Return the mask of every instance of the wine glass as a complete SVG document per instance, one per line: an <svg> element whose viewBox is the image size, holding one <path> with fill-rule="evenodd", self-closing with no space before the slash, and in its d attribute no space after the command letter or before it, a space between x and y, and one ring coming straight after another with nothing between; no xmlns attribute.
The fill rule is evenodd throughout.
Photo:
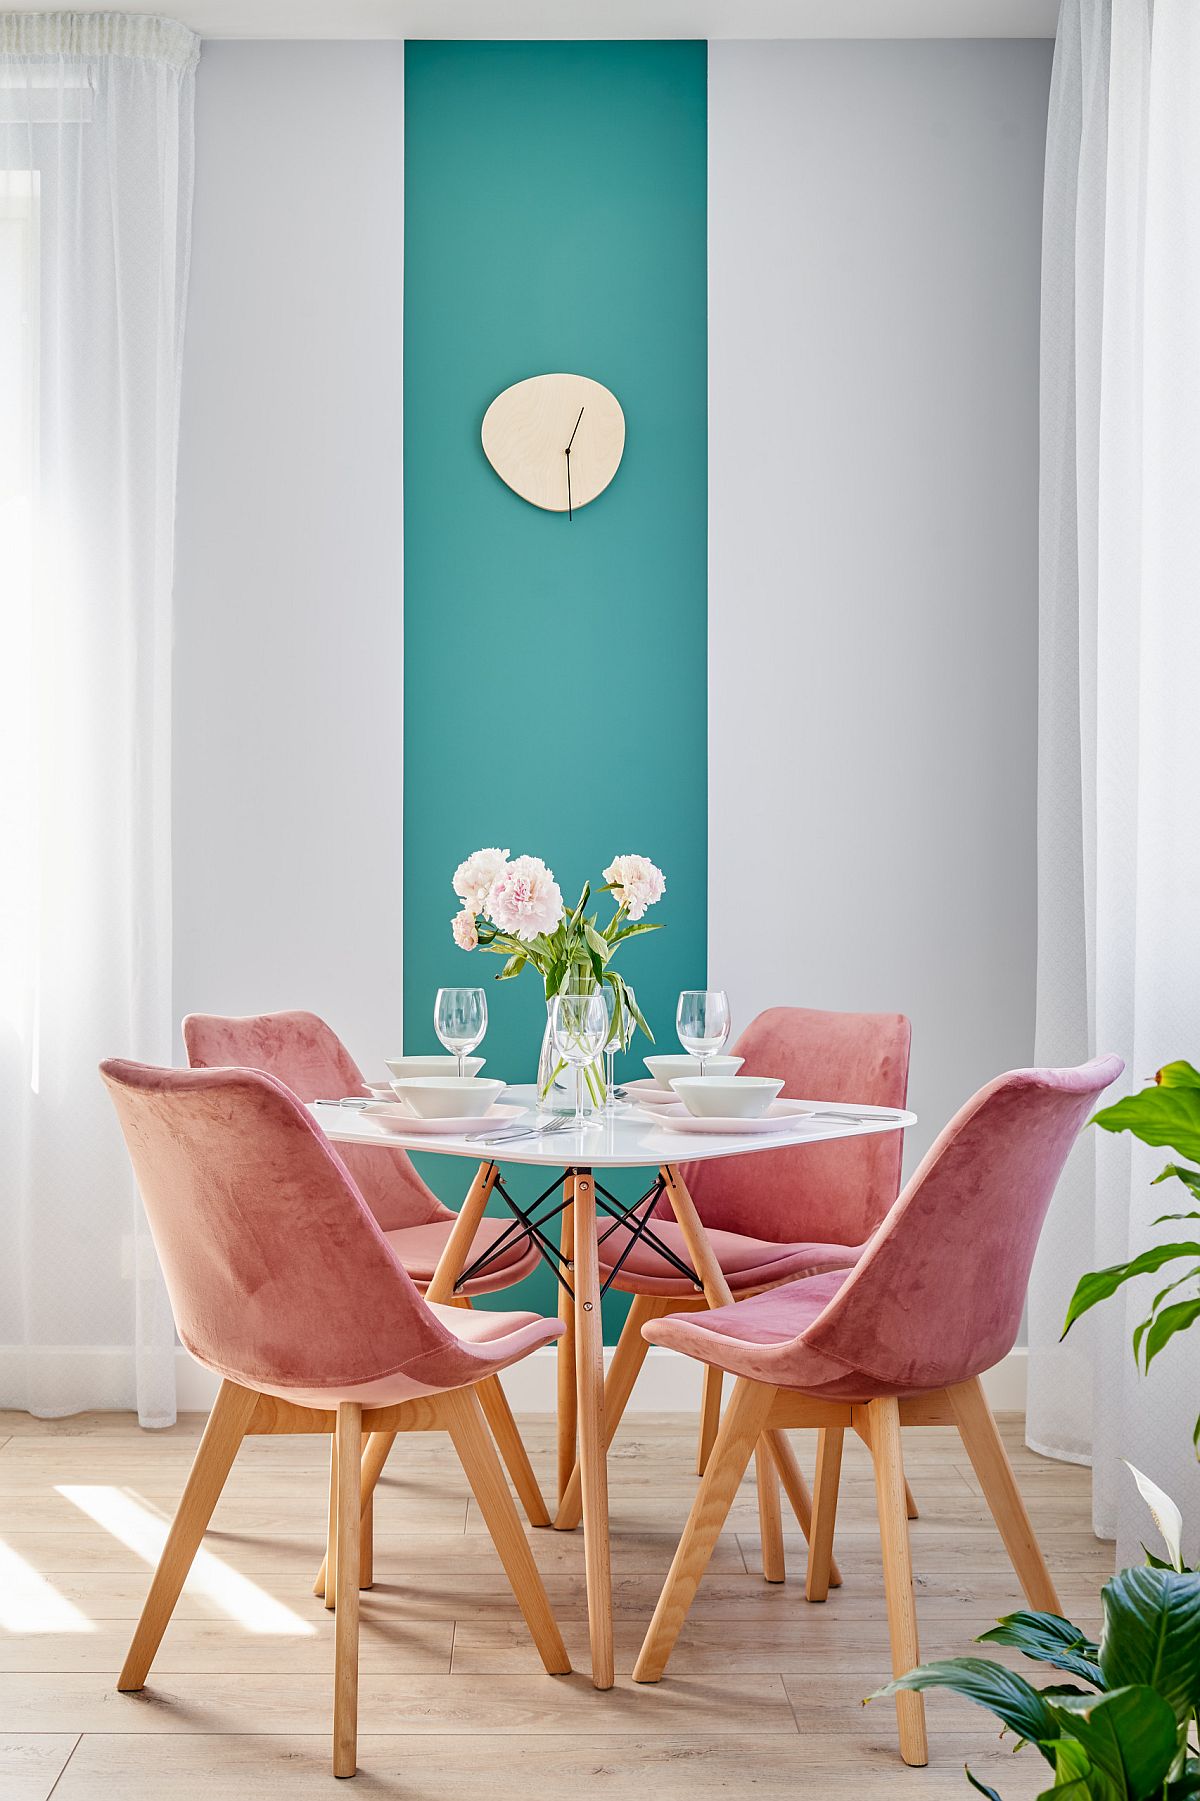
<svg viewBox="0 0 1200 1801"><path fill-rule="evenodd" d="M606 1112L616 1112L615 1083L615 1055L617 1050L627 1051L633 1035L634 1025L631 1007L637 1003L634 991L627 983L625 991L626 998L623 1003L614 991L606 988L604 992L609 1018L609 1030L605 1045L606 1075Z"/></svg>
<svg viewBox="0 0 1200 1801"><path fill-rule="evenodd" d="M707 1060L722 1048L728 1037L730 1029L730 1015L728 999L725 991L681 991L677 1007L677 1031L680 1042L686 1051L699 1060L699 1074L704 1077Z"/></svg>
<svg viewBox="0 0 1200 1801"><path fill-rule="evenodd" d="M458 1077L466 1076L465 1058L483 1040L487 1027L487 1003L483 988L442 988L437 991L434 1010L434 1023L437 1036L446 1050L456 1056Z"/></svg>
<svg viewBox="0 0 1200 1801"><path fill-rule="evenodd" d="M551 1000L549 1015L552 1038L556 1052L575 1072L575 1130L585 1129L588 1123L583 1110L584 1067L595 1061L603 1049L609 1028L608 1015L604 999L599 993L558 995Z"/></svg>

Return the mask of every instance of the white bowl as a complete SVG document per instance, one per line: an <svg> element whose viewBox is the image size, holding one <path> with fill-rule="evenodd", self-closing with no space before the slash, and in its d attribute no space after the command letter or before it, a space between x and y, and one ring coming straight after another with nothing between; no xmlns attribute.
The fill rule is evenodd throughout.
<svg viewBox="0 0 1200 1801"><path fill-rule="evenodd" d="M647 1057L643 1060L660 1089L669 1090L675 1078L699 1078L699 1060L688 1054ZM726 1055L715 1055L707 1059L704 1080L719 1077L732 1077L744 1062L744 1058Z"/></svg>
<svg viewBox="0 0 1200 1801"><path fill-rule="evenodd" d="M457 1074L457 1059L452 1055L433 1054L404 1056L385 1060L391 1076L398 1080L427 1077L453 1076ZM465 1059L465 1069L468 1076L477 1076L484 1065L485 1058L470 1056Z"/></svg>
<svg viewBox="0 0 1200 1801"><path fill-rule="evenodd" d="M688 1112L696 1117L736 1119L761 1117L778 1097L785 1081L752 1076L707 1077L703 1079L695 1076L675 1079L671 1083L672 1090L679 1096Z"/></svg>
<svg viewBox="0 0 1200 1801"><path fill-rule="evenodd" d="M505 1085L502 1081L454 1075L412 1078L394 1081L391 1085L394 1093L420 1118L477 1118L485 1114L504 1090Z"/></svg>

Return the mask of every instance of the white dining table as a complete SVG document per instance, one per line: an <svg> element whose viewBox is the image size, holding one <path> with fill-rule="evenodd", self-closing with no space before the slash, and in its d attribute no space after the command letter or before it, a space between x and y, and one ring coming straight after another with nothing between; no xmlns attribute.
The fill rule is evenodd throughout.
<svg viewBox="0 0 1200 1801"><path fill-rule="evenodd" d="M555 1271L565 1332L559 1343L559 1504L577 1451L582 1492L585 1565L593 1683L601 1690L613 1686L614 1666L598 1214L626 1223L652 1240L648 1219L662 1196L668 1200L681 1229L696 1286L712 1308L734 1300L681 1173L681 1165L906 1128L917 1121L913 1112L846 1103L797 1100L792 1104L809 1110L804 1118L772 1133L718 1133L671 1128L635 1104L626 1104L580 1131L574 1129L489 1143L479 1135L398 1131L360 1108L315 1102L309 1110L332 1142L470 1159L477 1166L454 1228L426 1293L433 1302L452 1302L489 1199L496 1193L514 1213L514 1235L531 1237ZM772 1464L805 1531L811 1508L808 1487L785 1434L770 1432L760 1450L759 1474ZM524 1165L558 1173L550 1188L532 1206L514 1202L503 1182L502 1165ZM650 1188L632 1206L609 1193L596 1173L631 1168L656 1171ZM536 1088L511 1085L501 1098L538 1116ZM554 1191L555 1203L541 1221L560 1220L559 1244L555 1247L535 1210ZM496 1136L527 1122L512 1117Z"/></svg>

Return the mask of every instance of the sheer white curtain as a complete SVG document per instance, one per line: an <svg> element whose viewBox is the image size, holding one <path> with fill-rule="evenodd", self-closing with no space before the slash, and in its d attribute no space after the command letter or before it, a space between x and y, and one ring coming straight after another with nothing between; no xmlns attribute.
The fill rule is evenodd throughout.
<svg viewBox="0 0 1200 1801"><path fill-rule="evenodd" d="M1128 1064L1124 1093L1176 1056L1200 1062L1200 96L1200 9L1195 0L1063 0L1056 46L1049 118L1043 250L1041 661L1038 1061L1069 1062L1101 1049L1121 1052ZM1163 1278L1120 1293L1058 1343L1069 1295L1083 1270L1116 1262L1164 1236L1150 1221L1182 1203L1169 1189L1148 1187L1168 1155L1095 1131L1085 1135L1059 1192L1030 1287L1029 1442L1038 1450L1095 1465L1095 1529L1135 1561L1148 1515L1119 1459L1130 1459L1179 1500L1200 1556L1200 1477L1190 1438L1200 1399L1200 1338L1178 1337L1143 1378L1132 1365L1131 1332Z"/></svg>
<svg viewBox="0 0 1200 1801"><path fill-rule="evenodd" d="M136 1407L144 1425L174 1419L173 1334L168 1306L119 1134L95 1067L106 1054L172 1061L170 890L170 666L172 551L180 357L191 209L193 85L198 40L171 21L114 14L0 13L0 1403L51 1416L90 1407Z"/></svg>

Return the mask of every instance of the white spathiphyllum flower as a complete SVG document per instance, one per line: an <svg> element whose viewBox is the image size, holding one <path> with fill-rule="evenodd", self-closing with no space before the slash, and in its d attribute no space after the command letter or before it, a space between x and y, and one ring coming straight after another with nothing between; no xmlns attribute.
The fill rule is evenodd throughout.
<svg viewBox="0 0 1200 1801"><path fill-rule="evenodd" d="M619 906L624 906L630 920L635 921L642 917L647 907L658 901L665 892L665 879L660 869L645 857L633 854L617 856L604 871L605 881L613 884L612 892Z"/></svg>
<svg viewBox="0 0 1200 1801"><path fill-rule="evenodd" d="M476 948L479 942L475 916L469 907L465 907L452 921L452 933L456 945L463 950L470 951Z"/></svg>
<svg viewBox="0 0 1200 1801"><path fill-rule="evenodd" d="M552 873L540 858L521 855L505 865L493 884L484 910L500 931L530 943L541 934L553 932L563 917L564 911L561 893Z"/></svg>
<svg viewBox="0 0 1200 1801"><path fill-rule="evenodd" d="M464 909L473 915L484 913L488 895L494 883L508 863L509 851L496 848L485 848L478 850L459 865L454 874L452 885L454 891L463 903Z"/></svg>

